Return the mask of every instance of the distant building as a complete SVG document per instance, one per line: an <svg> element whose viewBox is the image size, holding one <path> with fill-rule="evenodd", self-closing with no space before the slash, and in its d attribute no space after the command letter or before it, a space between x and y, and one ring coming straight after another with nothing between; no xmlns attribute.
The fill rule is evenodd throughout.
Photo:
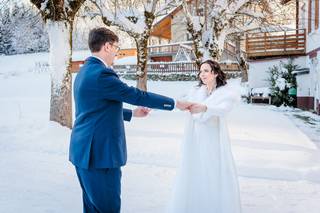
<svg viewBox="0 0 320 213"><path fill-rule="evenodd" d="M313 110L320 114L320 39L319 16L320 11L319 0L284 0L283 4L293 1L295 1L296 7L296 29L293 30L261 33L257 34L249 34L246 38L246 51L249 62L249 85L253 88L269 86L266 80L269 77L267 71L269 67L279 64L280 60L285 62L290 58L294 58L294 63L299 65L300 69L296 71L297 75L297 82L298 86L297 91L297 106L302 109Z"/></svg>

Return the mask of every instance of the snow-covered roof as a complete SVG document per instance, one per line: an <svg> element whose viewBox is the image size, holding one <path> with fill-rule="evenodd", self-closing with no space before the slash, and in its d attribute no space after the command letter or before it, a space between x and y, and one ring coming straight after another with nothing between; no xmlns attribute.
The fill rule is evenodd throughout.
<svg viewBox="0 0 320 213"><path fill-rule="evenodd" d="M169 46L178 45L185 46L189 48L190 47L185 45L189 44L193 44L193 42L191 41L184 41L182 42L177 42L165 44L156 45L152 45L148 46L148 48L153 47L162 47Z"/></svg>
<svg viewBox="0 0 320 213"><path fill-rule="evenodd" d="M155 26L162 22L165 18L170 17L170 19L173 14L174 16L174 14L182 9L182 4L180 4L180 5L170 10L167 14L156 17L154 21L153 26Z"/></svg>

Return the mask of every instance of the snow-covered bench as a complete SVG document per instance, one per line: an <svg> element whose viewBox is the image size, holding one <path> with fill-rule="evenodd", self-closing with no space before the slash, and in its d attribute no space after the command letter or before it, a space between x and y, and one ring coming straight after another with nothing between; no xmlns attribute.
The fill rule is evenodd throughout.
<svg viewBox="0 0 320 213"><path fill-rule="evenodd" d="M250 94L250 103L265 103L266 100L268 104L272 104L271 103L270 89L267 87L263 87L259 88L252 88Z"/></svg>

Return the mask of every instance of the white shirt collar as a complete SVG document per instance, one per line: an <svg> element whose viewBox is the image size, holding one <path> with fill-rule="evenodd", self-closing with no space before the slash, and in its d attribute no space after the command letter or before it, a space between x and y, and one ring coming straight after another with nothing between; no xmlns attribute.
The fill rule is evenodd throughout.
<svg viewBox="0 0 320 213"><path fill-rule="evenodd" d="M107 68L112 68L106 64L103 60L103 59L100 58L100 57L93 55L91 56L101 61Z"/></svg>

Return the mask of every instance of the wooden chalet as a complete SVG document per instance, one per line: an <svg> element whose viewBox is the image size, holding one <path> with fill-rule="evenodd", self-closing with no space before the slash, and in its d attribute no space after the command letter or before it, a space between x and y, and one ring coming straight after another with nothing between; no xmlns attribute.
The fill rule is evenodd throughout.
<svg viewBox="0 0 320 213"><path fill-rule="evenodd" d="M294 3L296 7L295 14L295 29L291 30L286 30L275 32L255 33L247 34L245 40L245 47L247 56L249 63L249 82L250 86L257 87L264 84L267 74L267 68L277 64L282 60L284 61L290 58L294 58L294 63L299 65L299 69L295 71L297 78L297 82L298 86L297 91L297 107L302 109L311 110L320 113L320 58L320 36L319 19L320 9L319 0L283 0L282 4ZM260 77L260 83L257 83L259 79Z"/></svg>

